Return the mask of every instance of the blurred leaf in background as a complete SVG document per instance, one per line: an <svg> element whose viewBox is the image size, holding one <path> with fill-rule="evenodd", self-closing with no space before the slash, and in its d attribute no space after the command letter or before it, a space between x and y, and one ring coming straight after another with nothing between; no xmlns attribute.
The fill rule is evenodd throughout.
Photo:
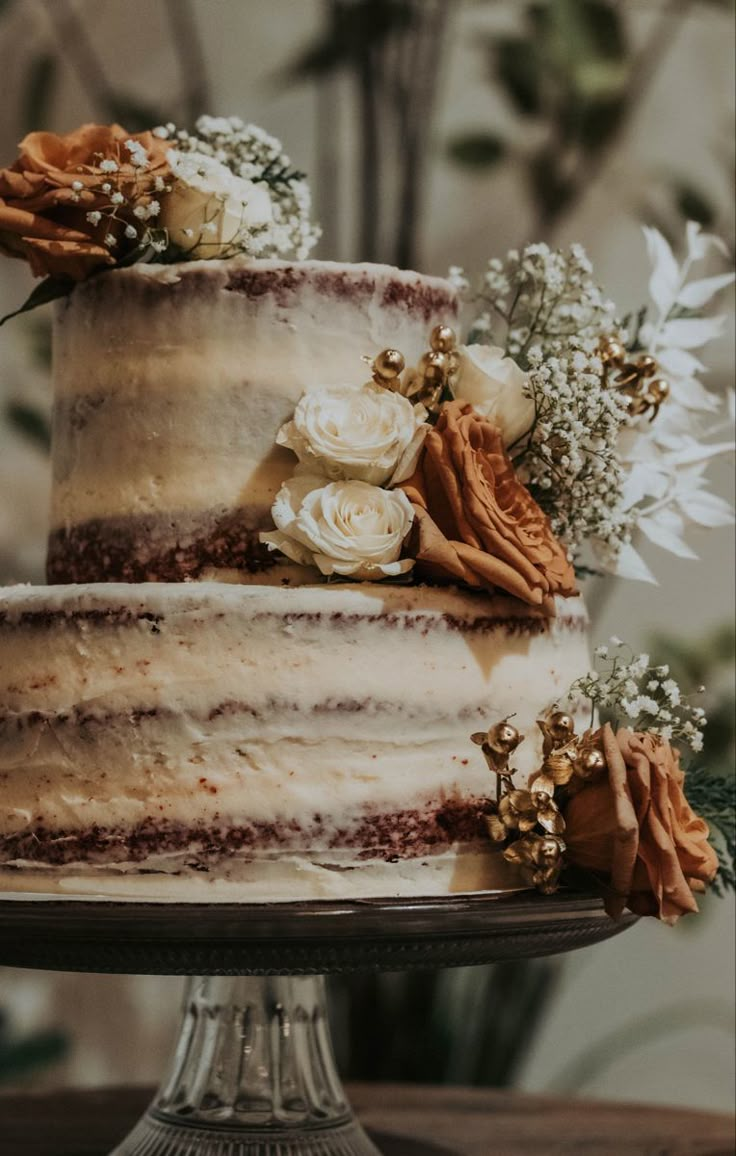
<svg viewBox="0 0 736 1156"><path fill-rule="evenodd" d="M604 0L557 0L553 3L528 3L524 5L519 34L488 36L483 47L488 78L501 92L520 120L538 124L540 144L519 154L542 232L569 208L588 179L589 158L606 149L618 130L630 97L632 59L622 6L614 6ZM467 149L472 136L455 137L448 147L451 158L460 163L480 165L480 152ZM485 165L497 165L513 148L512 142L499 142L495 151L487 149Z"/></svg>
<svg viewBox="0 0 736 1156"><path fill-rule="evenodd" d="M331 1007L341 1069L348 1078L358 1080L399 1081L505 1087L512 1085L553 997L562 966L558 960L521 960L491 965L412 974L374 974L333 978L331 982Z"/></svg>
<svg viewBox="0 0 736 1156"><path fill-rule="evenodd" d="M487 35L480 43L488 82L499 92L517 120L520 132L501 134L495 125L476 126L453 137L447 144L448 157L460 166L490 171L512 158L520 167L535 210L534 239L546 239L573 210L614 155L623 132L636 115L668 55L686 16L702 7L732 7L730 0L664 0L652 9L652 19L642 43L634 43L629 24L637 5L598 0L534 0L519 5L518 32ZM678 232L683 218L728 232L726 222L717 222L717 208L699 178L686 171L652 175L651 186L662 185L668 203L666 212L638 184L632 195L643 199L634 206L669 237Z"/></svg>
<svg viewBox="0 0 736 1156"><path fill-rule="evenodd" d="M64 1058L69 1052L69 1041L64 1034L54 1029L43 1030L20 1036L11 1031L7 1015L0 1007L0 1085L21 1080L42 1070Z"/></svg>

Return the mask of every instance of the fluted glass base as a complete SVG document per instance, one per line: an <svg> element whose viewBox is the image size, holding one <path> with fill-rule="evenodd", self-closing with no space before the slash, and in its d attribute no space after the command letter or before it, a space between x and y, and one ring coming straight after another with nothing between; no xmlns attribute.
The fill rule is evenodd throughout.
<svg viewBox="0 0 736 1156"><path fill-rule="evenodd" d="M188 980L181 1031L170 1072L144 1117L111 1156L381 1156L350 1112L335 1066L327 1019L323 978L314 976L236 977L210 976Z"/></svg>

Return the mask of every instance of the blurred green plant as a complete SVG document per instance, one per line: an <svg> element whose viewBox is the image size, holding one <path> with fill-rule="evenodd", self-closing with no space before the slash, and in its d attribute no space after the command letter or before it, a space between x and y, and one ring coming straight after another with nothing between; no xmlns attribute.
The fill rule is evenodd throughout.
<svg viewBox="0 0 736 1156"><path fill-rule="evenodd" d="M196 24L191 0L162 0L169 30L167 41L174 51L181 81L181 92L154 104L143 100L129 92L120 92L110 84L107 65L100 55L90 32L93 23L71 0L45 0L44 7L54 29L57 49L53 55L44 52L30 65L25 99L26 131L32 131L46 122L50 101L62 66L72 70L86 95L91 111L105 121L120 121L130 132L138 132L170 120L191 124L209 108L210 88L201 40Z"/></svg>
<svg viewBox="0 0 736 1156"><path fill-rule="evenodd" d="M39 1031L18 1037L11 1031L7 1014L0 1008L0 1085L22 1079L63 1059L69 1051L69 1041L63 1033L53 1029Z"/></svg>
<svg viewBox="0 0 736 1156"><path fill-rule="evenodd" d="M332 1015L338 1042L338 1060L346 1078L357 1080L397 1081L510 1087L531 1046L557 984L562 965L557 960L523 960L478 967L457 968L438 972L334 977L330 989Z"/></svg>
<svg viewBox="0 0 736 1156"><path fill-rule="evenodd" d="M480 46L485 57L487 78L502 94L518 123L518 132L502 133L493 126L458 133L448 144L448 156L460 165L486 171L512 159L520 166L535 209L534 239L549 238L601 173L653 83L686 16L701 7L730 8L732 0L665 0L655 9L644 42L635 48L629 27L633 4L614 4L607 0L535 0L524 4L518 33L488 35ZM691 175L667 173L662 177L671 205L682 216L712 228L718 212L707 190ZM644 207L648 217L668 235L674 231L666 216L649 203Z"/></svg>
<svg viewBox="0 0 736 1156"><path fill-rule="evenodd" d="M499 84L517 116L545 127L538 146L530 152L519 154L537 211L539 227L544 235L588 184L588 171L593 158L605 149L618 130L629 100L632 77L629 46L622 11L603 0L557 0L553 3L527 3L520 35L491 37L486 44L489 77ZM450 155L459 162L488 165L488 157L496 165L514 149L508 138L487 134L485 155L477 149L480 134L458 137L450 144ZM471 141L475 143L475 153L467 148Z"/></svg>
<svg viewBox="0 0 736 1156"><path fill-rule="evenodd" d="M666 663L672 676L681 686L705 687L702 699L708 721L704 731L704 746L695 763L688 768L685 783L686 794L693 809L704 818L711 828L711 840L719 856L720 870L714 889L717 894L736 889L734 866L736 859L736 825L733 818L736 804L736 692L734 685L734 658L736 654L736 629L731 622L713 629L695 644L664 633L652 636L650 648L657 664Z"/></svg>

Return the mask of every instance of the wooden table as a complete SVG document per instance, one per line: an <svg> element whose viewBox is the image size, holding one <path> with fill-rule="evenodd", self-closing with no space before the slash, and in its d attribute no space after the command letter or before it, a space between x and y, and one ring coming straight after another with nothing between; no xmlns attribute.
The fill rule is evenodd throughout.
<svg viewBox="0 0 736 1156"><path fill-rule="evenodd" d="M571 1156L731 1156L736 1148L734 1119L723 1115L611 1103L565 1100L488 1090L387 1085L354 1085L348 1090L354 1107L385 1156ZM152 1093L146 1089L108 1089L37 1095L31 1094L0 1097L0 1156L106 1156L143 1111Z"/></svg>

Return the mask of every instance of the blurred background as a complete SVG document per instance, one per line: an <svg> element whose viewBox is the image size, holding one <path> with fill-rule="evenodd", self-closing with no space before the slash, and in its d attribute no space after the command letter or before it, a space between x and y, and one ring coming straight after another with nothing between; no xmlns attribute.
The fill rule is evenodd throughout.
<svg viewBox="0 0 736 1156"><path fill-rule="evenodd" d="M713 0L216 0L0 0L0 165L12 162L19 139L32 128L68 131L85 120L119 121L132 131L170 120L189 127L201 112L252 119L282 139L295 164L309 173L324 234L317 256L345 260L380 260L443 275L452 264L478 274L489 257L530 240L584 243L608 294L627 309L644 302L648 272L640 223L657 224L677 249L689 218L720 234L734 252L734 32L732 3ZM732 1108L734 1077L734 898L705 898L701 916L670 929L650 921L610 943L556 959L414 976L359 977L334 984L332 997L342 1071L356 1077L484 1084L717 1109ZM154 1081L160 1075L177 1020L181 980L164 977L129 978L0 971L0 1089ZM652 552L660 589L622 581L589 591L596 642L616 633L670 664L686 684L708 686L707 758L733 775L733 532L692 533L699 563ZM0 581L42 581L48 488L49 318L40 310L0 330ZM33 284L23 263L0 262L0 314L19 304ZM709 388L726 390L733 380L733 322L725 339L707 352ZM721 464L713 473L716 492L732 495L732 468Z"/></svg>

